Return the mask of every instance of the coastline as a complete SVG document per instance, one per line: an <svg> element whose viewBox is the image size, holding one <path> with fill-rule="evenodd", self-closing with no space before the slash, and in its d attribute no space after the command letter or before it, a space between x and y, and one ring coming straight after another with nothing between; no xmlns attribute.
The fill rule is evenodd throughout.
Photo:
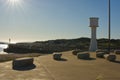
<svg viewBox="0 0 120 80"><path fill-rule="evenodd" d="M8 48L8 44L0 44L0 54L9 54L6 52L4 52L4 49Z"/></svg>

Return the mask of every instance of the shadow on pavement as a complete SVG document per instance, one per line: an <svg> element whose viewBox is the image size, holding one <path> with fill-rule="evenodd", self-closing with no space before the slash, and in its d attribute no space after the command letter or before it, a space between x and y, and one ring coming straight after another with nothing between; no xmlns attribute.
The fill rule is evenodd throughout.
<svg viewBox="0 0 120 80"><path fill-rule="evenodd" d="M120 64L120 61L112 61L112 62Z"/></svg>
<svg viewBox="0 0 120 80"><path fill-rule="evenodd" d="M96 60L96 58L87 58L85 59L79 59L82 60Z"/></svg>
<svg viewBox="0 0 120 80"><path fill-rule="evenodd" d="M59 59L55 61L67 61L67 59L63 58Z"/></svg>

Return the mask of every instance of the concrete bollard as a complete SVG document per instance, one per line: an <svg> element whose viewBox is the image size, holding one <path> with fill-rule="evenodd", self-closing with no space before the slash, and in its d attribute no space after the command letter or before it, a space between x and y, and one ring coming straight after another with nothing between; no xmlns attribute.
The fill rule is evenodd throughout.
<svg viewBox="0 0 120 80"><path fill-rule="evenodd" d="M77 53L82 52L84 52L82 50L78 49L74 50L72 52L73 55L77 55Z"/></svg>
<svg viewBox="0 0 120 80"><path fill-rule="evenodd" d="M105 54L109 54L109 51L107 50L98 49L97 51L96 49L96 53L100 52L104 52Z"/></svg>
<svg viewBox="0 0 120 80"><path fill-rule="evenodd" d="M120 54L120 50L115 50L114 53L116 54Z"/></svg>
<svg viewBox="0 0 120 80"><path fill-rule="evenodd" d="M90 54L87 52L80 52L77 54L77 58L80 59L90 59Z"/></svg>
<svg viewBox="0 0 120 80"><path fill-rule="evenodd" d="M60 53L53 53L53 59L57 60L61 60L61 58L62 54Z"/></svg>
<svg viewBox="0 0 120 80"><path fill-rule="evenodd" d="M18 68L28 67L32 65L33 65L33 63L34 59L30 57L26 57L24 58L20 58L13 60L12 65L13 69Z"/></svg>
<svg viewBox="0 0 120 80"><path fill-rule="evenodd" d="M115 61L116 59L116 55L114 54L105 54L104 57L106 59L109 61Z"/></svg>
<svg viewBox="0 0 120 80"><path fill-rule="evenodd" d="M96 55L96 57L100 58L104 58L104 55L107 53L103 52L97 52Z"/></svg>

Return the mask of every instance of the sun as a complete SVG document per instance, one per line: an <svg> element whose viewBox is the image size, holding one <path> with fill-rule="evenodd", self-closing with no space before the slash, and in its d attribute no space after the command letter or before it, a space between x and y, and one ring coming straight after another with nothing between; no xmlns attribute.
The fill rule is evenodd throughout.
<svg viewBox="0 0 120 80"><path fill-rule="evenodd" d="M7 4L11 7L17 7L23 5L21 4L23 0L7 0Z"/></svg>
<svg viewBox="0 0 120 80"><path fill-rule="evenodd" d="M17 3L21 0L9 0L10 3Z"/></svg>
<svg viewBox="0 0 120 80"><path fill-rule="evenodd" d="M21 3L21 0L8 0L9 4L13 5L17 5Z"/></svg>

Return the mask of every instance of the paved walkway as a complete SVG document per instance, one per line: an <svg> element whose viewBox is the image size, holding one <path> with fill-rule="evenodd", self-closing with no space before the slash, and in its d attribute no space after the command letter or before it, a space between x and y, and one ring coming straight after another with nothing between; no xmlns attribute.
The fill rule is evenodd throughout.
<svg viewBox="0 0 120 80"><path fill-rule="evenodd" d="M120 80L120 55L117 55L117 62L113 63L115 62L110 62L104 59L99 59L95 57L95 53L91 53L91 58L93 59L89 60L81 60L77 59L77 57L73 55L72 56L72 52L64 52L62 57L64 58L63 61L57 61L53 60L52 55L45 56L41 56L40 59L40 60L49 71L55 79L56 80L98 80L96 79L103 80Z"/></svg>
<svg viewBox="0 0 120 80"><path fill-rule="evenodd" d="M18 70L13 70L12 68L12 64L11 60L10 62L0 63L0 80L55 80L51 77L51 73L50 75L48 71L46 71L46 70L40 63L40 62L36 57L34 63L36 66L34 69L28 70L20 70L22 71Z"/></svg>
<svg viewBox="0 0 120 80"><path fill-rule="evenodd" d="M63 60L62 61L58 61L54 60L53 61L52 54L43 56L38 56L40 57L35 58L34 64L36 65L36 68L29 70L22 71L14 70L12 68L12 62L10 61L11 62L0 63L0 80L97 80L97 78L101 80L120 80L120 55L117 55L117 62L110 62L104 59L99 59L95 57L95 53L91 53L91 60L78 60L76 56L72 55L71 51L67 52L63 52L62 54L64 55L62 56Z"/></svg>

